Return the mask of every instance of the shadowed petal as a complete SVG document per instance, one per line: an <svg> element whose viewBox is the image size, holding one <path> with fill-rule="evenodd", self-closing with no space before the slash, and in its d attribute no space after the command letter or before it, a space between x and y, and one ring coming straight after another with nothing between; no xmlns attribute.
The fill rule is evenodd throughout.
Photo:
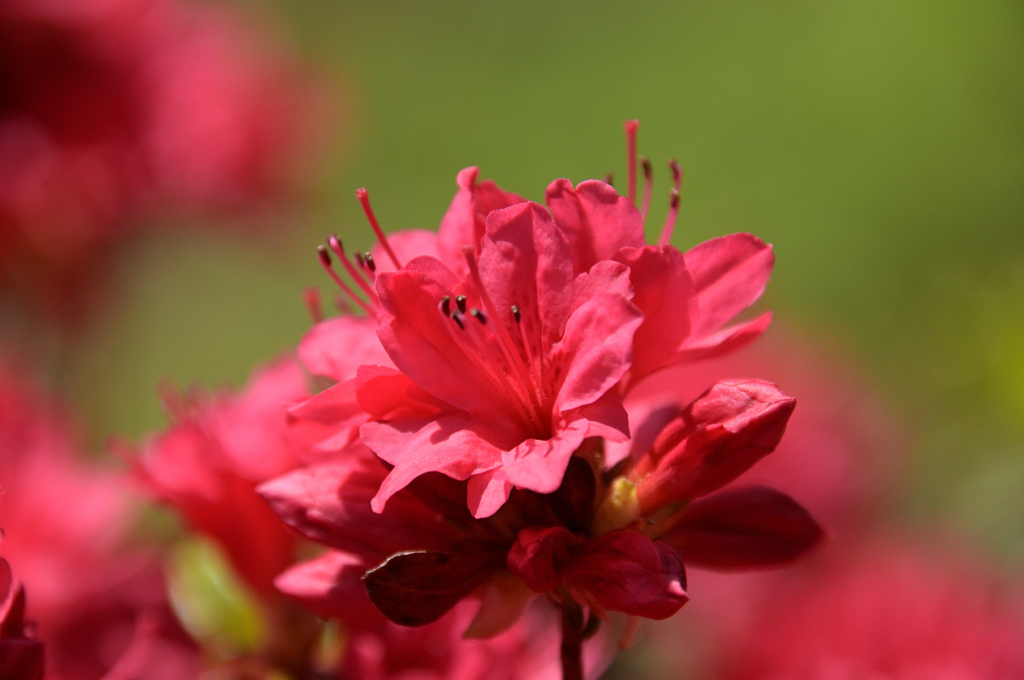
<svg viewBox="0 0 1024 680"><path fill-rule="evenodd" d="M308 609L325 618L339 618L346 622L358 624L360 628L372 628L385 625L385 617L375 608L367 595L362 578L368 567L362 557L341 552L331 551L313 560L297 564L281 574L274 581L275 587L283 593L295 599Z"/></svg>
<svg viewBox="0 0 1024 680"><path fill-rule="evenodd" d="M660 539L678 548L688 564L721 570L739 570L781 566L798 558L824 539L824 532L805 509L785 494L767 487L757 486L721 492L695 501L687 507L682 519Z"/></svg>
<svg viewBox="0 0 1024 680"><path fill-rule="evenodd" d="M524 202L527 200L516 194L503 191L493 181L487 180L478 184L479 169L475 167L468 167L459 172L456 179L459 188L440 224L438 232L439 258L461 278L469 272L461 248L465 245L470 245L478 254L483 236L486 217L491 211Z"/></svg>
<svg viewBox="0 0 1024 680"><path fill-rule="evenodd" d="M685 577L683 562L677 551L672 547L630 529L611 532L586 544L562 570L562 581L572 590L582 594L587 602L599 610L609 610L659 620L674 615L689 599L684 589Z"/></svg>

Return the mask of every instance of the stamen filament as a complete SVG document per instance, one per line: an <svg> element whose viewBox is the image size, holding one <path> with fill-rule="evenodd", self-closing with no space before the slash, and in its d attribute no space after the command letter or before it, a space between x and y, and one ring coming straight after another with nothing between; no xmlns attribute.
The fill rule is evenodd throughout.
<svg viewBox="0 0 1024 680"><path fill-rule="evenodd" d="M680 193L683 174L682 168L674 158L669 164L670 169L672 173L675 185L672 191L670 199L670 209L665 221L658 243L659 246L669 245L671 240L678 215L680 202Z"/></svg>
<svg viewBox="0 0 1024 680"><path fill-rule="evenodd" d="M518 379L525 384L530 384L533 388L531 403L531 410L539 411L540 399L540 393L537 385L534 385L518 351L515 347L511 337L505 327L504 323L495 323L497 331L496 336L499 345L511 369L518 373ZM497 313L482 283L472 247L468 246L463 246L462 250L467 261L470 273L479 292L482 301L489 314L496 320L501 318Z"/></svg>
<svg viewBox="0 0 1024 680"><path fill-rule="evenodd" d="M642 223L645 225L652 197L653 181L653 171L650 159L643 155L640 160L644 175L644 189L641 208Z"/></svg>
<svg viewBox="0 0 1024 680"><path fill-rule="evenodd" d="M368 191L364 188L360 188L356 190L356 196L361 203L368 220L379 241L392 261L396 269L401 269L402 265L386 238L371 208L368 196Z"/></svg>
<svg viewBox="0 0 1024 680"><path fill-rule="evenodd" d="M303 299L311 318L314 323L319 323L324 319L319 289L311 286L304 289L302 295Z"/></svg>
<svg viewBox="0 0 1024 680"><path fill-rule="evenodd" d="M321 244L318 248L318 254L322 266L341 290L353 301L363 309L368 315L375 316L375 311L354 292L338 275L334 270L332 265L330 256L326 247Z"/></svg>
<svg viewBox="0 0 1024 680"><path fill-rule="evenodd" d="M625 128L627 136L628 183L628 199L636 206L637 172L637 167L636 146L639 123L638 119L632 119L625 122Z"/></svg>
<svg viewBox="0 0 1024 680"><path fill-rule="evenodd" d="M337 236L332 234L327 238L328 244L338 257L343 266L350 276L357 284L374 304L379 304L379 300L375 291L365 280L358 269L349 261L341 243Z"/></svg>
<svg viewBox="0 0 1024 680"><path fill-rule="evenodd" d="M546 392L543 381L543 368L541 360L535 361L531 343L526 333L523 323L521 323L521 315L517 305L513 305L512 310L514 319L520 331L520 336L527 353L527 360L529 364L531 377L534 382L535 387L538 391L542 401L546 401Z"/></svg>
<svg viewBox="0 0 1024 680"><path fill-rule="evenodd" d="M496 390L500 392L520 418L524 424L528 426L533 422L530 416L523 407L522 400L513 396L513 389L503 374L499 376L490 365L483 361L482 356L492 356L479 341L479 337L469 333L475 347L469 345L460 333L453 330L450 325L445 324L446 328L453 341L472 362L487 376ZM467 331L467 327L472 330L472 325L468 325L463 322L461 313L456 312L448 316L458 327L460 331ZM439 311L444 312L446 296L439 305Z"/></svg>

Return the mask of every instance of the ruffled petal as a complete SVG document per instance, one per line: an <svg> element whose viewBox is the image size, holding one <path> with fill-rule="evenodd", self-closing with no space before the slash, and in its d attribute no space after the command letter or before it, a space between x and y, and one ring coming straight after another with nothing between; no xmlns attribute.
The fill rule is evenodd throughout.
<svg viewBox="0 0 1024 680"><path fill-rule="evenodd" d="M373 422L363 425L360 432L362 440L381 458L395 467L381 485L372 502L374 512L381 512L389 498L419 476L428 472L439 472L454 479L465 480L471 476L493 469L501 463L501 448L482 437L478 432L483 427L480 422L464 414L457 413L435 418L381 423Z"/></svg>
<svg viewBox="0 0 1024 680"><path fill-rule="evenodd" d="M685 263L692 279L699 302L699 315L694 321L692 336L698 338L713 333L759 298L765 289L774 264L774 254L771 246L755 236L744 232L712 239L698 245L685 254Z"/></svg>
<svg viewBox="0 0 1024 680"><path fill-rule="evenodd" d="M628 198L619 196L613 187L602 181L590 180L582 182L574 190L569 179L556 180L547 188L545 200L557 224L565 233L570 243L574 272L588 272L597 262L611 259L622 247L642 247L645 239L641 214Z"/></svg>

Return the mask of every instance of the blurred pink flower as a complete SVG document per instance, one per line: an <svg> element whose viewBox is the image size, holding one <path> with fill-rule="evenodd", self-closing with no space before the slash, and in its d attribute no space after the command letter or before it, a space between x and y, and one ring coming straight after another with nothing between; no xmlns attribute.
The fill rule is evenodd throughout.
<svg viewBox="0 0 1024 680"><path fill-rule="evenodd" d="M1024 677L1024 587L1000 580L994 570L959 544L948 542L927 543L918 538L888 535L836 551L801 570L798 578L780 578L772 592L757 595L747 624L731 631L721 651L720 670L713 676L722 680L816 680L824 678L885 678L895 680L1007 680Z"/></svg>
<svg viewBox="0 0 1024 680"><path fill-rule="evenodd" d="M25 609L25 595L23 586L14 577L9 564L5 559L0 558L0 677L11 680L39 680L43 677L44 663L44 651L42 643L28 636L24 619Z"/></svg>
<svg viewBox="0 0 1024 680"><path fill-rule="evenodd" d="M154 498L178 510L192 529L215 539L225 551L237 573L261 596L273 595L273 578L294 561L297 538L254 491L258 483L285 473L298 466L304 447L299 440L299 428L287 428L286 404L308 397L305 373L295 360L285 357L254 372L248 385L236 395L225 391L206 395L196 390L180 395L166 395L165 404L174 422L167 430L145 441L138 456L129 456L137 479Z"/></svg>
<svg viewBox="0 0 1024 680"><path fill-rule="evenodd" d="M323 103L285 55L273 51L225 7L165 0L0 0L0 286L54 306L67 317L82 313L76 307L113 245L147 222L257 208L274 203L296 188L297 170L307 166Z"/></svg>
<svg viewBox="0 0 1024 680"><path fill-rule="evenodd" d="M188 678L197 665L194 651L167 607L163 577L154 554L129 545L139 503L129 495L124 475L82 461L67 418L53 401L18 377L5 363L0 368L0 508L0 524L6 532L0 549L22 580L28 593L28 617L37 624L37 638L45 642L48 677L72 680L91 680L101 677L116 664L143 672L150 678ZM159 657L158 667L149 665Z"/></svg>

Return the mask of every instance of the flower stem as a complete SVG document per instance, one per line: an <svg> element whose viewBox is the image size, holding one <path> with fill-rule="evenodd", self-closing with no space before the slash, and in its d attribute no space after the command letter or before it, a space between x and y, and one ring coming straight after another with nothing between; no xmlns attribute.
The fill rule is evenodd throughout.
<svg viewBox="0 0 1024 680"><path fill-rule="evenodd" d="M569 597L563 597L562 602L562 631L561 654L562 674L563 680L583 680L582 657L582 647L584 624L583 610L579 604Z"/></svg>

